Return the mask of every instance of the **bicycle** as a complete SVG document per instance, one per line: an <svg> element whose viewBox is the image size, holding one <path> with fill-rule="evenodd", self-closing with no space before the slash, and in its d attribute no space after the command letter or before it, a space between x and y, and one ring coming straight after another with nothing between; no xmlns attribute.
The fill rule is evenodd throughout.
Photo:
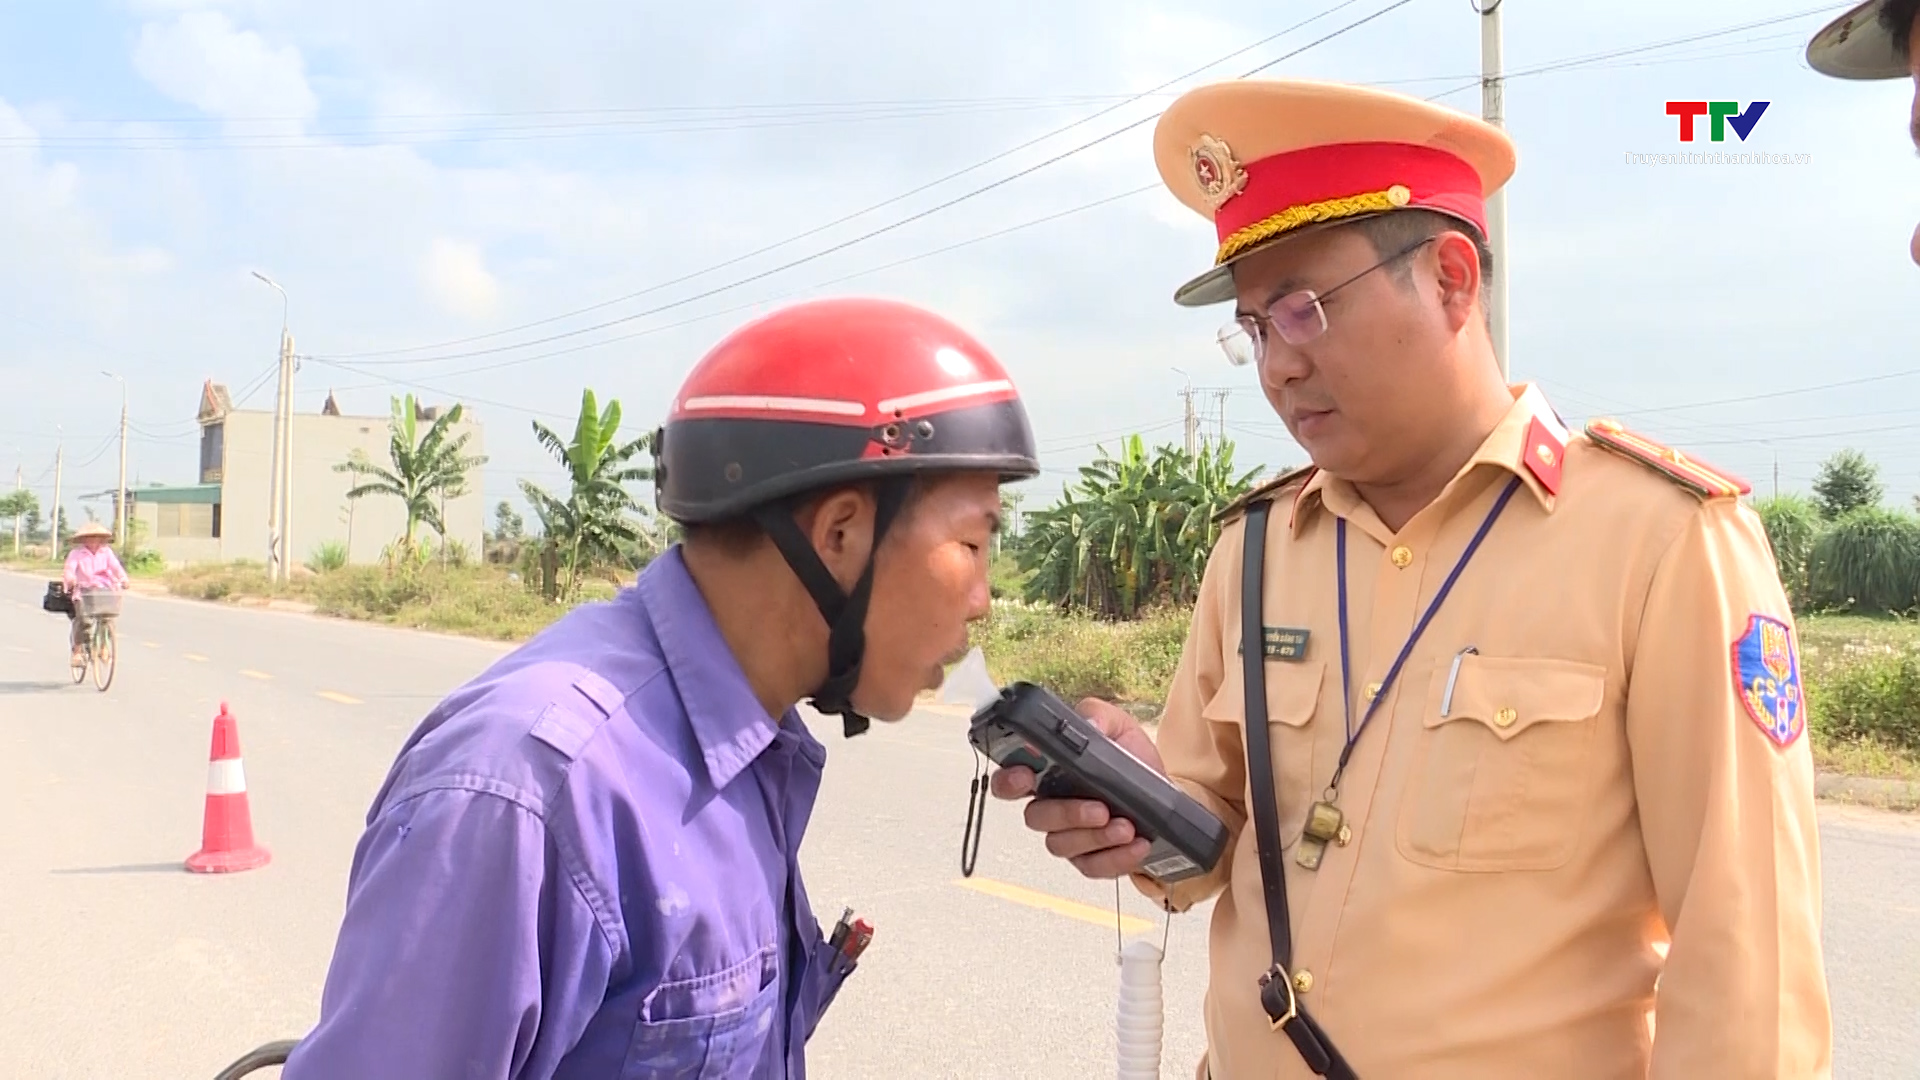
<svg viewBox="0 0 1920 1080"><path fill-rule="evenodd" d="M220 1072L214 1080L238 1080L262 1069L283 1065L299 1040L281 1040L264 1045L250 1052Z"/></svg>
<svg viewBox="0 0 1920 1080"><path fill-rule="evenodd" d="M91 632L81 639L79 652L70 658L70 671L74 684L82 684L90 672L98 692L105 692L111 684L117 667L117 636L113 627L121 612L122 594L112 590L84 590L74 596L77 617L83 618L90 624Z"/></svg>

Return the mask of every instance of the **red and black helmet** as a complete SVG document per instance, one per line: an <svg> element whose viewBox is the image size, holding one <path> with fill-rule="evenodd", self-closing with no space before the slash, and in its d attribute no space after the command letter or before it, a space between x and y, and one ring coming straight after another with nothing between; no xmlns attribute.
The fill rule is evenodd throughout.
<svg viewBox="0 0 1920 1080"><path fill-rule="evenodd" d="M752 518L769 535L811 594L830 628L828 681L811 696L816 709L844 716L849 737L868 727L849 702L864 651L864 625L873 572L872 558L851 595L836 583L792 517L800 501L829 487L872 482L876 487L875 551L915 475L943 471L992 471L1005 480L1030 478L1039 472L1031 429L1017 391L998 360L967 332L929 311L905 303L872 299L831 299L801 303L761 318L733 332L698 362L674 398L667 421L654 438L656 505L663 514L686 525Z"/></svg>
<svg viewBox="0 0 1920 1080"><path fill-rule="evenodd" d="M1008 479L1028 478L1039 472L1034 442L1018 393L999 362L971 335L938 315L905 303L871 299L829 299L798 304L759 319L727 336L696 365L679 391L656 443L655 491L660 511L687 525L735 518L792 495L841 484L939 470L995 470Z"/></svg>

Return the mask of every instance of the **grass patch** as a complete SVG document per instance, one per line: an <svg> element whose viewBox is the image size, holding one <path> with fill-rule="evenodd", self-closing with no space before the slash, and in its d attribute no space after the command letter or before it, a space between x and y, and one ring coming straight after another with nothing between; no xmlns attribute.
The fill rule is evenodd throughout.
<svg viewBox="0 0 1920 1080"><path fill-rule="evenodd" d="M1089 695L1126 703L1159 704L1181 654L1191 613L1183 609L1158 610L1132 622L1100 622L1084 616L1061 615L1051 609L998 600L984 627L975 636L997 681L1004 683L1023 679L1046 687L1070 702Z"/></svg>
<svg viewBox="0 0 1920 1080"><path fill-rule="evenodd" d="M548 626L568 610L566 605L549 603L522 581L513 580L508 569L489 565L441 568L436 562L412 569L389 570L379 566L350 566L316 574L298 574L285 584L270 583L264 565L253 563L199 565L170 571L163 580L171 594L201 600L231 602L254 598L294 600L312 604L319 613L335 617L505 641L522 641ZM610 599L616 590L610 582L593 580L583 584L582 601Z"/></svg>

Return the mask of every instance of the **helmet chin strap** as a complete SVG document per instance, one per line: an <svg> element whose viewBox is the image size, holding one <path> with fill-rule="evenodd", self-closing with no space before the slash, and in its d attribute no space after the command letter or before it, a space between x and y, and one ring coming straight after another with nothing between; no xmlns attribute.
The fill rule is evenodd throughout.
<svg viewBox="0 0 1920 1080"><path fill-rule="evenodd" d="M868 730L871 720L854 709L850 698L858 682L865 649L864 624L868 610L877 551L884 536L905 500L910 481L892 478L878 485L871 549L859 579L850 594L842 590L792 516L794 502L786 501L762 507L754 513L757 521L779 549L787 563L808 590L829 627L828 674L824 682L810 694L810 704L821 713L842 715L845 737L851 738Z"/></svg>

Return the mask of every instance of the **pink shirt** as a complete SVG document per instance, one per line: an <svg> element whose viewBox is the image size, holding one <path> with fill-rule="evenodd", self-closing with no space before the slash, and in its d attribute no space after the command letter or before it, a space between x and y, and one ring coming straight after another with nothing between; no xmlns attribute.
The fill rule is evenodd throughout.
<svg viewBox="0 0 1920 1080"><path fill-rule="evenodd" d="M94 552L83 546L75 546L67 558L63 572L63 579L69 593L77 591L110 588L126 588L128 576L110 547L103 545Z"/></svg>

